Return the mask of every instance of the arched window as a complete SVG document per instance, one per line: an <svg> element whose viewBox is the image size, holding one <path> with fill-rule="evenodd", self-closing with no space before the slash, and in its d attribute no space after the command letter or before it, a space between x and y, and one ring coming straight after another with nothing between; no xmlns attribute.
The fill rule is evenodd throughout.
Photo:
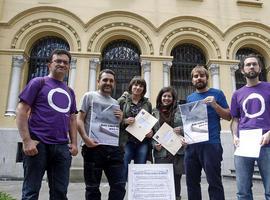
<svg viewBox="0 0 270 200"><path fill-rule="evenodd" d="M102 53L101 70L104 69L110 69L114 71L116 75L116 80L117 82L116 87L112 96L115 98L119 98L122 94L122 93L128 89L128 85L131 79L135 76L140 76L141 74L140 54L140 50L131 42L127 40L115 40L107 45L104 49Z"/></svg>
<svg viewBox="0 0 270 200"><path fill-rule="evenodd" d="M42 77L48 75L49 71L47 66L48 62L48 58L52 51L56 49L64 49L69 51L69 44L64 40L60 38L56 37L48 36L50 37L44 37L35 42L32 48L30 55L29 69L28 76L28 83L32 78L37 77ZM65 77L65 81L67 82L68 78L68 77L69 76Z"/></svg>
<svg viewBox="0 0 270 200"><path fill-rule="evenodd" d="M258 56L263 66L262 65L262 70L260 74L259 79L262 81L266 81L266 71L265 67L264 60L263 56L258 52L255 50L251 48L242 48L238 50L236 54L236 59L238 60L242 60L242 59L250 54L254 54ZM236 85L236 89L238 89L245 85L246 83L246 81L242 73L241 74L240 66L239 68L235 73Z"/></svg>
<svg viewBox="0 0 270 200"><path fill-rule="evenodd" d="M172 66L170 74L171 78L171 86L175 88L177 92L178 96L179 103L185 103L186 101L186 97L194 91L194 87L193 87L190 74L192 70L195 66L199 64L204 65L206 64L206 60L202 50L198 47L192 44L182 44L178 46L177 46L172 50L171 55L172 56L173 56Z"/></svg>

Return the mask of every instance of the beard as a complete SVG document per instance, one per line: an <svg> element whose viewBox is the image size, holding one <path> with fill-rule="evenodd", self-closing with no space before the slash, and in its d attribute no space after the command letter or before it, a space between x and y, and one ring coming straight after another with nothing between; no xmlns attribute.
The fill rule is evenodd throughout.
<svg viewBox="0 0 270 200"><path fill-rule="evenodd" d="M200 90L206 88L207 86L207 82L199 82L194 85L196 89Z"/></svg>
<svg viewBox="0 0 270 200"><path fill-rule="evenodd" d="M259 72L253 71L252 71L248 73L244 73L244 77L248 78L249 79L254 79L258 77L259 76Z"/></svg>

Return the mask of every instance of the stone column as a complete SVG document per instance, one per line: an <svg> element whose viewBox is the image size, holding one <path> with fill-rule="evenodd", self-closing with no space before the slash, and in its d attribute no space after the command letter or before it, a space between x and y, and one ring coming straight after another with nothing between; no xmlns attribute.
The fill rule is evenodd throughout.
<svg viewBox="0 0 270 200"><path fill-rule="evenodd" d="M92 58L91 60L90 58L89 65L89 83L88 90L91 91L95 91L96 89L96 82L97 78L96 75L97 67L100 63L99 58Z"/></svg>
<svg viewBox="0 0 270 200"><path fill-rule="evenodd" d="M237 65L231 65L230 67L231 75L232 87L232 91L233 93L236 89L236 82L235 73L239 68L239 66Z"/></svg>
<svg viewBox="0 0 270 200"><path fill-rule="evenodd" d="M151 83L151 79L150 75L151 71L151 62L146 60L142 60L141 63L141 65L143 69L144 75L143 73L143 78L145 79L147 86L147 91L145 95L145 97L150 98L150 93Z"/></svg>
<svg viewBox="0 0 270 200"><path fill-rule="evenodd" d="M15 116L16 114L16 108L18 101L19 89L21 78L21 74L22 68L24 64L25 60L24 56L20 55L16 55L12 56L12 72L10 84L9 92L7 109L5 113L5 116Z"/></svg>
<svg viewBox="0 0 270 200"><path fill-rule="evenodd" d="M163 86L166 87L170 85L169 80L170 69L172 65L172 62L170 61L164 61L163 64Z"/></svg>
<svg viewBox="0 0 270 200"><path fill-rule="evenodd" d="M74 89L76 76L77 59L76 58L72 58L71 60L70 67L70 72L69 77L70 75L69 82L69 87L73 89Z"/></svg>
<svg viewBox="0 0 270 200"><path fill-rule="evenodd" d="M219 65L217 64L211 64L209 68L210 73L212 80L212 86L213 88L220 89L220 85L219 80L220 79L219 74Z"/></svg>

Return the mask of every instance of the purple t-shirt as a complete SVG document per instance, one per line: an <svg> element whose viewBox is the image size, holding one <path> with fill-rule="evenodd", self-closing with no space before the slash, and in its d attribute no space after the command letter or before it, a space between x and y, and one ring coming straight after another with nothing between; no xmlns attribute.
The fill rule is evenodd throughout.
<svg viewBox="0 0 270 200"><path fill-rule="evenodd" d="M252 87L247 87L245 86L234 92L231 103L231 115L236 118L239 118L239 125L238 129L241 130L257 129L260 128L262 129L264 133L270 130L270 83L266 82L262 82Z"/></svg>
<svg viewBox="0 0 270 200"><path fill-rule="evenodd" d="M69 129L70 115L77 112L76 108L75 95L72 89L68 88L66 84L62 82L49 77L39 77L31 80L24 89L19 96L20 100L28 104L31 108L31 112L28 123L29 125L29 130L32 136L33 137L47 144L59 144L68 142L68 133Z"/></svg>

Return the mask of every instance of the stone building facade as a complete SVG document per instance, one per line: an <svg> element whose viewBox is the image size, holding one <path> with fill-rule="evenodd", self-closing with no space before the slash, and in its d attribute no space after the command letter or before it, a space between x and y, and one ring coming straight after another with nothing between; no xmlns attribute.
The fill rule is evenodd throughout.
<svg viewBox="0 0 270 200"><path fill-rule="evenodd" d="M229 103L233 91L244 84L238 69L238 59L247 54L252 53L258 54L264 63L264 68L262 80L269 80L270 48L270 23L268 19L270 7L270 1L264 0L149 0L75 0L30 0L26 1L14 0L0 0L0 115L0 177L22 177L22 163L15 163L17 144L20 140L15 123L15 111L18 100L18 94L30 79L36 76L46 75L46 57L48 53L47 49L62 47L70 50L73 57L71 64L71 69L66 81L75 90L78 103L84 92L96 89L96 80L98 72L104 68L111 68L117 71L118 87L114 95L116 97L123 92L133 75L140 75L144 77L147 83L147 95L153 104L159 90L164 86L172 85L177 89L180 102L184 102L185 98L193 89L191 85L189 74L193 66L197 64L204 64L210 72L209 86L223 90ZM222 122L222 137L224 152L223 173L227 173L232 166L233 147L229 129L229 123ZM73 163L73 167L80 166L80 157Z"/></svg>

